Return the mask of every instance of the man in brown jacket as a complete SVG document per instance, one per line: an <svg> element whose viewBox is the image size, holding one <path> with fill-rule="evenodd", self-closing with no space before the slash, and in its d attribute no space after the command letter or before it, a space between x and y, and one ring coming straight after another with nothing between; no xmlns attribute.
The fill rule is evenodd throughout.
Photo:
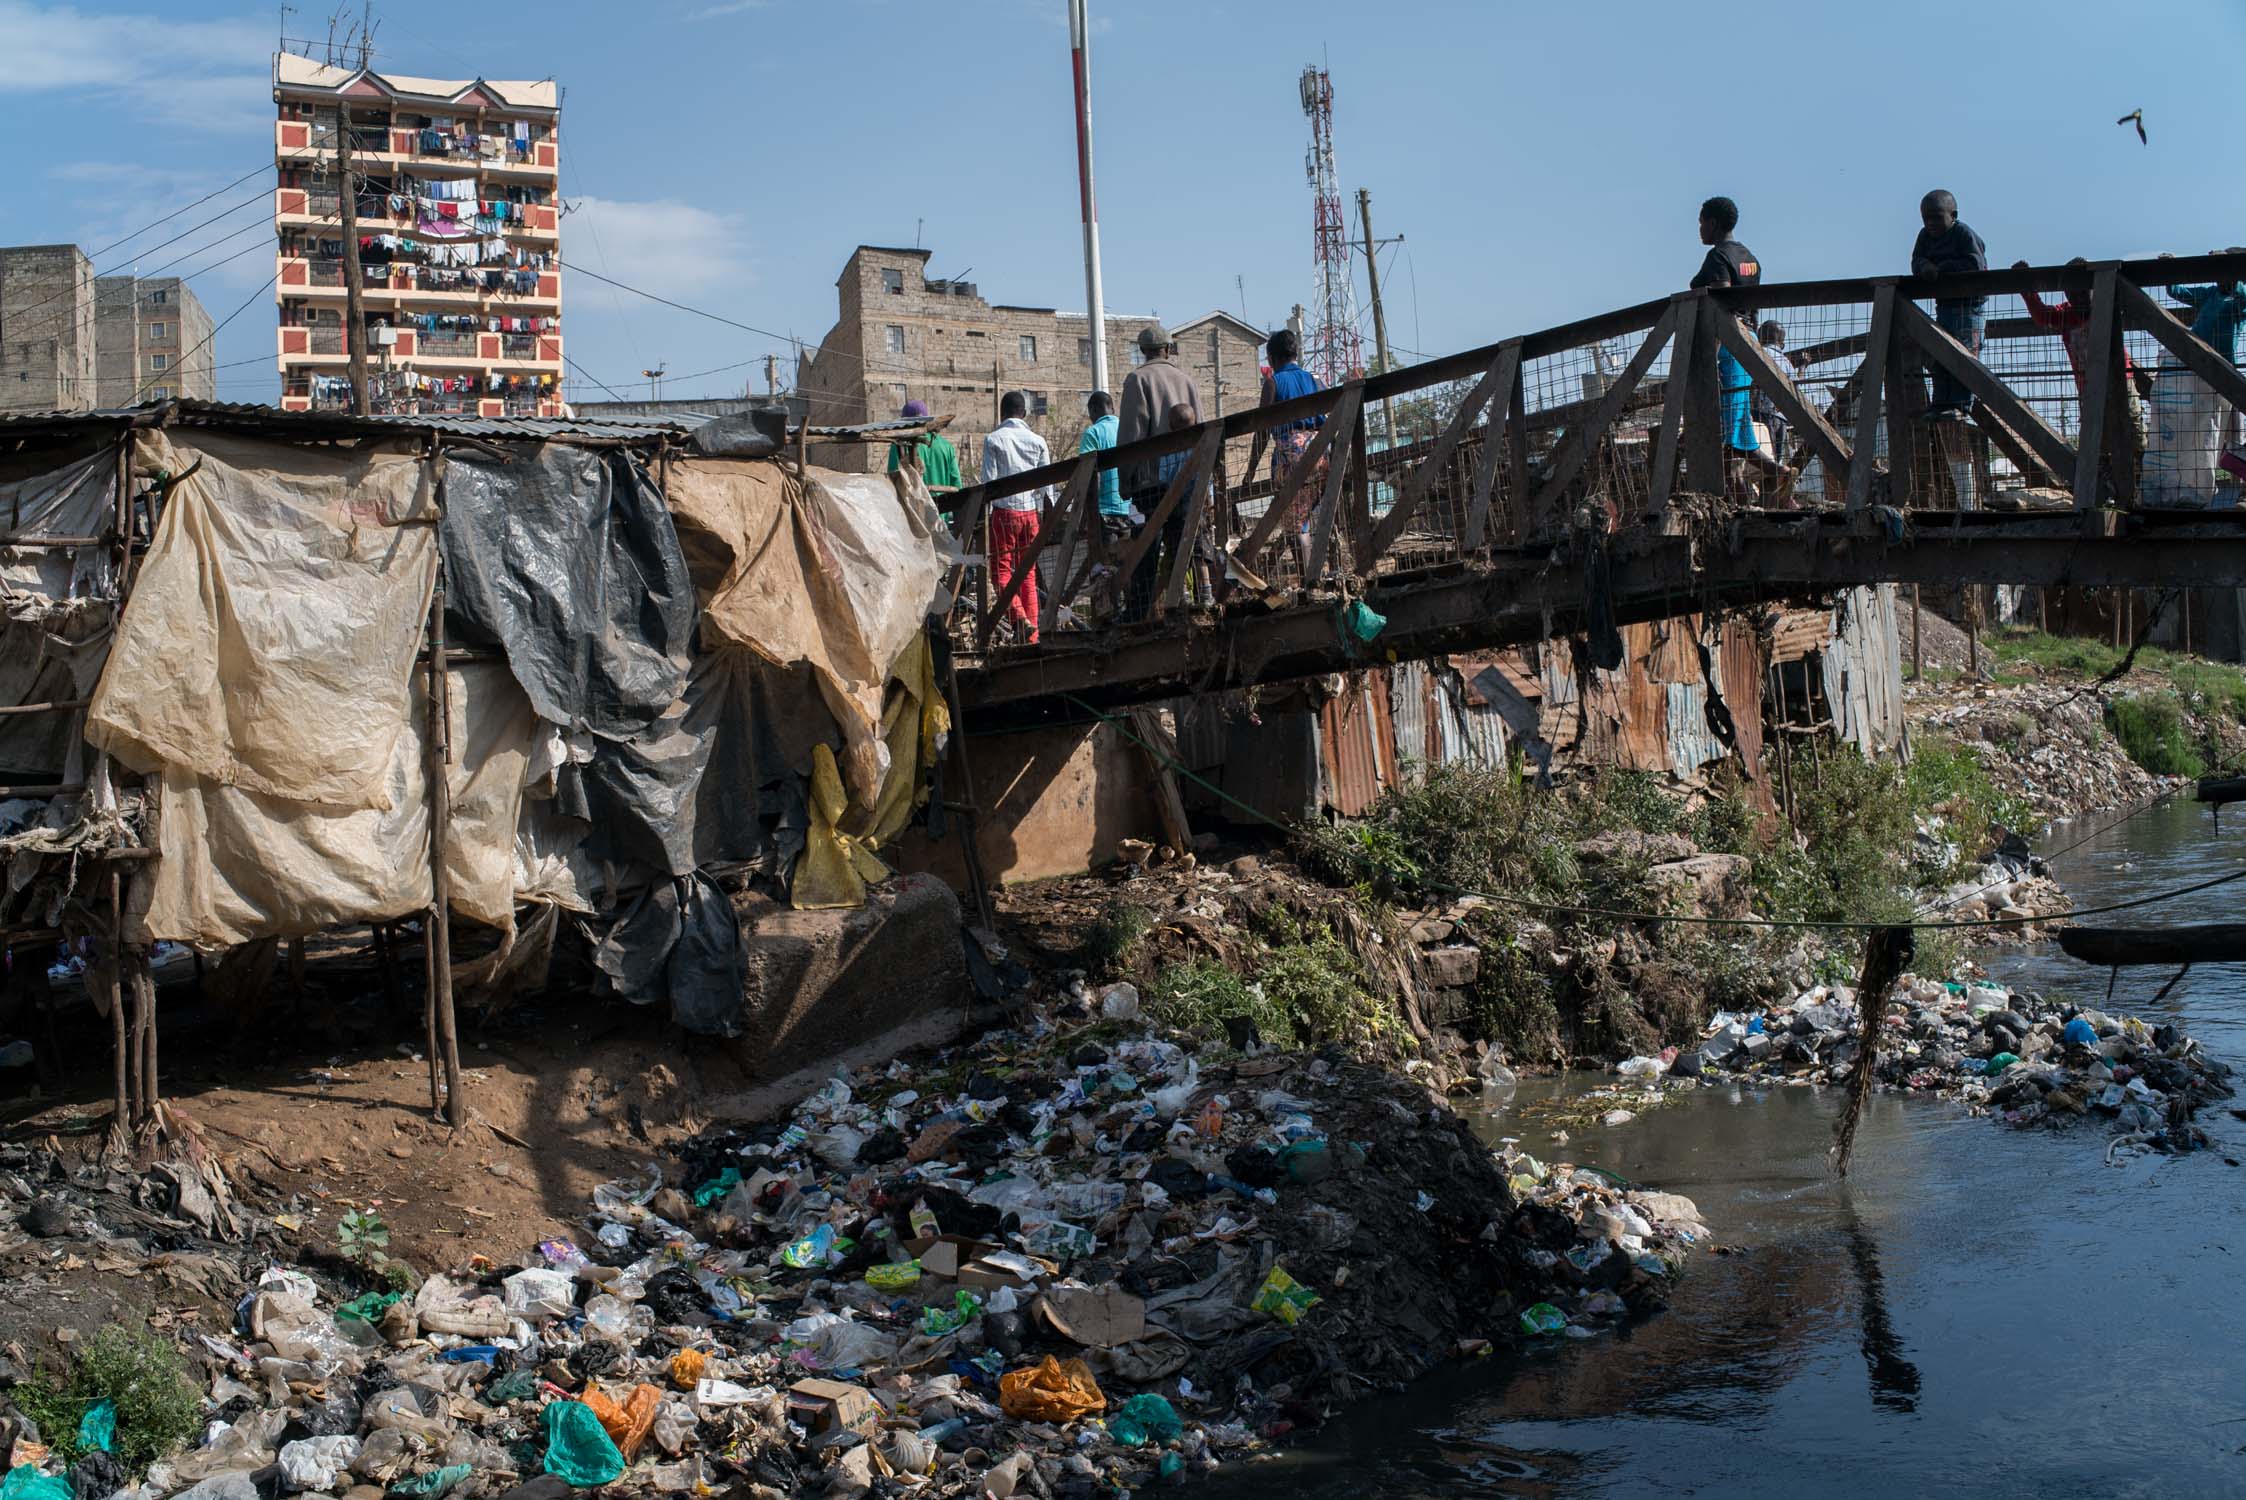
<svg viewBox="0 0 2246 1500"><path fill-rule="evenodd" d="M1191 378L1175 360L1176 347L1167 330L1157 323L1141 328L1136 340L1144 360L1127 377L1121 393L1117 446L1174 431L1174 409L1182 407L1192 416L1189 426L1201 421L1197 391ZM1151 604L1153 589L1164 555L1174 555L1184 545L1183 530L1187 507L1182 503L1163 528L1162 547L1149 547L1127 589L1125 619L1143 618ZM1150 520L1164 493L1156 462L1128 465L1123 476L1125 499Z"/></svg>

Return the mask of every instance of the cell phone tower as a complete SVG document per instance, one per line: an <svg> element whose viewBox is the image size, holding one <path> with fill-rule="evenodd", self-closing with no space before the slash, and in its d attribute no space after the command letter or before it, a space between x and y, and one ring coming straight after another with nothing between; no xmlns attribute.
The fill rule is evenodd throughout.
<svg viewBox="0 0 2246 1500"><path fill-rule="evenodd" d="M1331 82L1326 68L1310 64L1300 76L1300 104L1312 127L1312 143L1306 159L1306 173L1314 194L1314 255L1318 287L1314 303L1315 317L1305 355L1308 366L1323 386L1333 386L1364 374L1348 230L1344 219L1335 160Z"/></svg>

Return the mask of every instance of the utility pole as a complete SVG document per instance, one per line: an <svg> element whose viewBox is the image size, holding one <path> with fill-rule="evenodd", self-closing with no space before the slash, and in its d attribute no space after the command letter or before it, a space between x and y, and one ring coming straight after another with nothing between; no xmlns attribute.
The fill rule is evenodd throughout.
<svg viewBox="0 0 2246 1500"><path fill-rule="evenodd" d="M1083 235L1092 375L1089 383L1094 391L1108 388L1107 347L1093 168L1093 140L1090 99L1090 31L1086 0L1069 0L1069 10L1080 188L1080 205Z"/></svg>
<svg viewBox="0 0 2246 1500"><path fill-rule="evenodd" d="M1378 242L1374 238L1370 215L1370 191L1360 187L1357 196L1364 239L1363 247L1367 256L1368 274L1378 362L1382 373L1391 368L1391 356L1386 330L1377 259ZM1384 397L1381 404L1385 437L1391 448L1396 442L1392 402Z"/></svg>
<svg viewBox="0 0 2246 1500"><path fill-rule="evenodd" d="M1211 375L1211 388L1214 404L1214 418L1221 419L1224 414L1223 392L1225 383L1222 375L1220 338L1218 329L1212 325L1209 334L1209 356Z"/></svg>
<svg viewBox="0 0 2246 1500"><path fill-rule="evenodd" d="M358 244L348 104L340 101L336 107L337 159L346 292L346 317L345 336L355 412L364 417L372 412L365 342L366 338L363 299L363 277Z"/></svg>
<svg viewBox="0 0 2246 1500"><path fill-rule="evenodd" d="M778 356L769 352L765 357L765 371L768 391L768 395L778 395L777 372Z"/></svg>

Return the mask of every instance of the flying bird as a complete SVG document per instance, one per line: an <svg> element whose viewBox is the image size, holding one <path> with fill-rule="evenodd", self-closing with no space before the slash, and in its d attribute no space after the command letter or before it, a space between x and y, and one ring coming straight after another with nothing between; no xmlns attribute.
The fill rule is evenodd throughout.
<svg viewBox="0 0 2246 1500"><path fill-rule="evenodd" d="M2149 145L2143 118L2142 108L2132 111L2116 121L2117 125L2134 125L2141 144Z"/></svg>

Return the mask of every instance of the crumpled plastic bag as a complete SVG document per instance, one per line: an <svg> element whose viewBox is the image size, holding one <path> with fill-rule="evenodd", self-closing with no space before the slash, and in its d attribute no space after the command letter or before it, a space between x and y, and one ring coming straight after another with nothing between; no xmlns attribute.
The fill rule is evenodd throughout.
<svg viewBox="0 0 2246 1500"><path fill-rule="evenodd" d="M1108 1431L1115 1441L1127 1447L1137 1447L1147 1442L1167 1443L1182 1433L1182 1421L1170 1402L1159 1394L1142 1393L1128 1398L1114 1416L1107 1419Z"/></svg>
<svg viewBox="0 0 2246 1500"><path fill-rule="evenodd" d="M1319 1296L1299 1283L1282 1267L1274 1265L1258 1290L1251 1305L1257 1311L1267 1313L1290 1327L1298 1322L1302 1314L1322 1300Z"/></svg>
<svg viewBox="0 0 2246 1500"><path fill-rule="evenodd" d="M542 1412L542 1426L548 1440L543 1469L576 1488L591 1488L613 1482L624 1471L623 1457L590 1406L576 1401L555 1401Z"/></svg>
<svg viewBox="0 0 2246 1500"><path fill-rule="evenodd" d="M276 1443L293 1416L286 1408L253 1411L209 1441L205 1446L176 1460L172 1466L177 1479L194 1484L219 1475L258 1470L276 1461Z"/></svg>
<svg viewBox="0 0 2246 1500"><path fill-rule="evenodd" d="M0 1500L71 1500L72 1490L69 1482L65 1477L45 1475L29 1463L10 1468L4 1481L0 1481Z"/></svg>
<svg viewBox="0 0 2246 1500"><path fill-rule="evenodd" d="M351 1467L354 1473L371 1482L383 1484L394 1478L428 1449L429 1445L417 1436L397 1429L383 1429L372 1432L365 1438L358 1456L352 1462Z"/></svg>
<svg viewBox="0 0 2246 1500"><path fill-rule="evenodd" d="M1107 1402L1087 1364L1075 1357L1062 1362L1047 1354L1036 1367L1010 1372L1000 1378L1000 1405L1005 1414L1018 1420L1063 1423L1104 1410Z"/></svg>
<svg viewBox="0 0 2246 1500"><path fill-rule="evenodd" d="M80 1451L114 1451L118 1408L113 1400L103 1398L93 1403L82 1416L76 1434L76 1441Z"/></svg>
<svg viewBox="0 0 2246 1500"><path fill-rule="evenodd" d="M674 1386L682 1390L692 1390L703 1377L708 1364L708 1355L702 1351L691 1349L683 1349L672 1355L668 1368L670 1378Z"/></svg>
<svg viewBox="0 0 2246 1500"><path fill-rule="evenodd" d="M404 1497L408 1500L435 1500L469 1477L474 1472L472 1466L464 1464L443 1467L394 1482L389 1489L390 1496Z"/></svg>
<svg viewBox="0 0 2246 1500"><path fill-rule="evenodd" d="M290 1489L302 1491L327 1491L335 1488L362 1452L362 1442L357 1436L340 1435L308 1438L290 1442L281 1448L278 1460L282 1476Z"/></svg>
<svg viewBox="0 0 2246 1500"><path fill-rule="evenodd" d="M650 1433L663 1399L659 1387L641 1383L620 1406L596 1385L588 1385L583 1395L583 1401L613 1440L624 1461L631 1462Z"/></svg>
<svg viewBox="0 0 2246 1500"><path fill-rule="evenodd" d="M523 1318L566 1317L575 1307L575 1279L570 1273L558 1270L530 1268L506 1277L502 1283L503 1306L511 1316Z"/></svg>

